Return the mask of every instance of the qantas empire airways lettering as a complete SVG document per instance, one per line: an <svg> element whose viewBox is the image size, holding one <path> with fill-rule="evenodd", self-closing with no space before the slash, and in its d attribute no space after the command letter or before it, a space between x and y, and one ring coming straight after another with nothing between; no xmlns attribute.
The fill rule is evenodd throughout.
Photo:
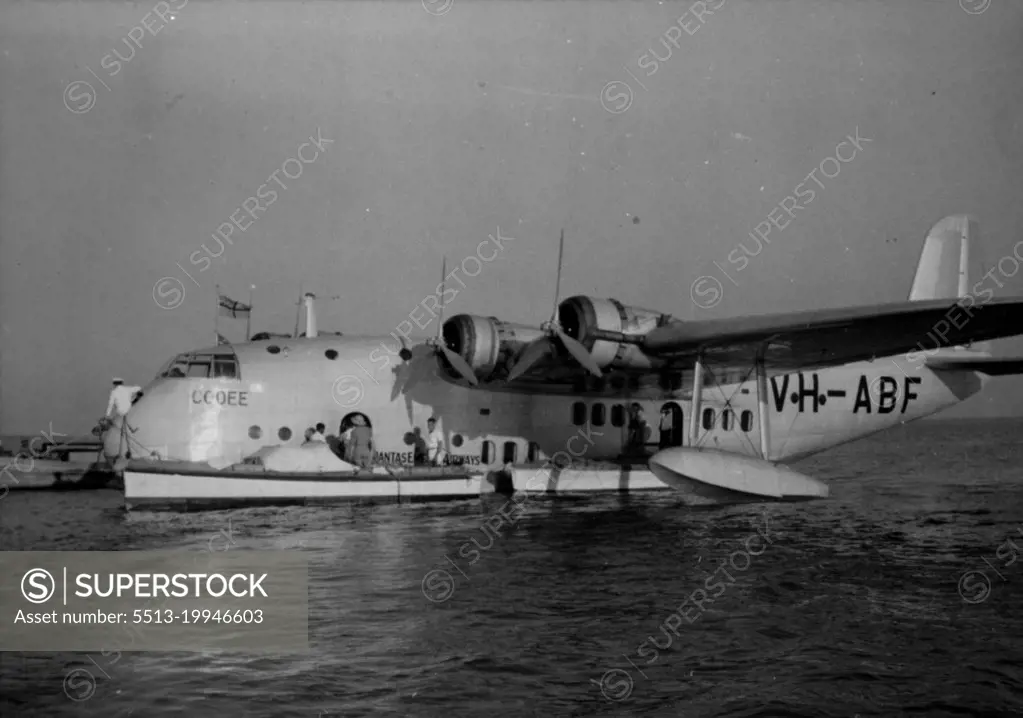
<svg viewBox="0 0 1023 718"><path fill-rule="evenodd" d="M392 464L413 465L415 458L414 452L375 452L375 460L385 463ZM447 454L444 458L444 464L458 466L463 465L468 466L470 465L477 466L482 464L482 456L479 454Z"/></svg>

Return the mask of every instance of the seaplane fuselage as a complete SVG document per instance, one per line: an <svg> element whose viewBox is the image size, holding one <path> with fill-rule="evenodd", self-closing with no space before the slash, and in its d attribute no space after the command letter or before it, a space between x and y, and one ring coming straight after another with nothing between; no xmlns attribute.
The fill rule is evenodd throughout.
<svg viewBox="0 0 1023 718"><path fill-rule="evenodd" d="M369 419L379 462L410 465L413 461L416 428L425 434L427 418L436 417L445 436L449 462L487 469L514 463L618 460L629 448L631 407L641 405L648 427L643 444L650 455L665 446L691 446L692 372L683 372L673 387L642 384L588 388L586 392L531 393L494 386L466 387L440 362L408 392L394 391L403 363L395 337L373 338L328 336L247 343L188 352L171 362L182 376L157 376L128 414L133 456L202 462L212 459L234 463L266 446L302 444L305 429L321 422L335 435L345 418L356 412ZM980 373L934 370L900 356L769 377L767 405L770 462L792 461L939 411L977 393L985 381ZM749 456L761 456L760 431L756 383L747 376L717 376L705 369L694 445ZM667 407L670 427L662 435L662 409Z"/></svg>

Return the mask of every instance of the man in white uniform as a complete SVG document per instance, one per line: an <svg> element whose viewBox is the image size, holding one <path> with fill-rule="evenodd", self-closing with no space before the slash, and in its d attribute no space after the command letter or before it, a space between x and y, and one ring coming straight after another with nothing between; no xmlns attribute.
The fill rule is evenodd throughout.
<svg viewBox="0 0 1023 718"><path fill-rule="evenodd" d="M431 417L427 422L427 435L426 440L428 460L430 464L437 465L443 465L447 452L444 446L444 436L442 431L437 427L435 418Z"/></svg>
<svg viewBox="0 0 1023 718"><path fill-rule="evenodd" d="M122 378L113 378L113 387L111 391L105 416L112 419L125 416L128 412L136 395L141 392L141 387L124 385Z"/></svg>
<svg viewBox="0 0 1023 718"><path fill-rule="evenodd" d="M104 454L112 461L122 456L129 457L131 453L128 444L125 430L129 428L126 421L125 417L137 395L141 394L141 387L124 385L123 380L119 378L114 378L106 412L103 418L108 420L108 427L103 435L104 443Z"/></svg>

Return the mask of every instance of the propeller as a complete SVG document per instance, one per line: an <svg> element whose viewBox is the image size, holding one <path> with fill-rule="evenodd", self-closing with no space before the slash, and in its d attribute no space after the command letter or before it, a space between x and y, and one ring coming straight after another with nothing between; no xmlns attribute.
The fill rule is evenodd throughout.
<svg viewBox="0 0 1023 718"><path fill-rule="evenodd" d="M560 344L577 362L598 378L603 377L599 366L584 346L563 331L558 320L558 314L564 242L564 229L560 237L555 299L551 319L542 325L545 335L526 346L508 375L508 381L513 381L527 372L545 357L554 356L556 344Z"/></svg>
<svg viewBox="0 0 1023 718"><path fill-rule="evenodd" d="M452 367L472 386L480 384L470 365L457 353L447 347L443 339L445 282L446 278L446 258L442 258L442 281L440 287L440 298L437 336L426 341L418 351L407 346L403 334L401 340L403 347L400 354L406 361L403 378L396 381L392 390L392 400L400 394L411 390L416 383L428 373L425 369L427 358L443 356Z"/></svg>
<svg viewBox="0 0 1023 718"><path fill-rule="evenodd" d="M404 362L396 368L396 379L392 386L391 401L396 400L401 394L409 391L422 380L434 374L436 370L436 360L433 348L426 344L420 344L410 349L407 345L405 339L401 337L402 348L400 354Z"/></svg>

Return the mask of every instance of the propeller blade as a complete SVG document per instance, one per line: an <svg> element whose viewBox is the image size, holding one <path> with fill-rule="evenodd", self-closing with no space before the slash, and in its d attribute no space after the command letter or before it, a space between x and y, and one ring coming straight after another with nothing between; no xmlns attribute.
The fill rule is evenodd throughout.
<svg viewBox="0 0 1023 718"><path fill-rule="evenodd" d="M414 358L409 364L408 373L402 388L402 392L407 396L423 378L431 375L434 371L436 367L436 355L431 354L426 356L418 357Z"/></svg>
<svg viewBox="0 0 1023 718"><path fill-rule="evenodd" d="M401 394L408 394L424 375L432 373L436 368L436 352L426 343L410 347L403 336L400 340L402 345L401 354L403 361L394 368L395 380L392 386L391 400L393 401Z"/></svg>
<svg viewBox="0 0 1023 718"><path fill-rule="evenodd" d="M508 376L508 381L513 381L523 375L533 366L552 352L552 348L550 340L545 337L541 337L530 344L524 349L519 359L512 368Z"/></svg>
<svg viewBox="0 0 1023 718"><path fill-rule="evenodd" d="M395 401L408 387L411 369L407 363L398 367L395 373L396 375L392 387L390 401Z"/></svg>
<svg viewBox="0 0 1023 718"><path fill-rule="evenodd" d="M439 301L439 314L437 336L437 340L441 343L443 342L442 333L444 321L444 295L446 292L445 282L446 278L446 256L442 256L442 281L440 285L441 289Z"/></svg>
<svg viewBox="0 0 1023 718"><path fill-rule="evenodd" d="M439 347L448 361L458 372L464 378L473 386L477 386L479 382L471 367L461 356L450 349L441 343Z"/></svg>
<svg viewBox="0 0 1023 718"><path fill-rule="evenodd" d="M558 338L562 344L576 360L580 364L598 378L602 377L602 372L592 356L581 343L565 333L559 326L555 325L554 329Z"/></svg>
<svg viewBox="0 0 1023 718"><path fill-rule="evenodd" d="M556 323L558 319L558 312L560 296L560 283L562 270L562 266L564 242L564 231L562 228L559 243L559 248L558 265L556 281L556 290L551 321Z"/></svg>

